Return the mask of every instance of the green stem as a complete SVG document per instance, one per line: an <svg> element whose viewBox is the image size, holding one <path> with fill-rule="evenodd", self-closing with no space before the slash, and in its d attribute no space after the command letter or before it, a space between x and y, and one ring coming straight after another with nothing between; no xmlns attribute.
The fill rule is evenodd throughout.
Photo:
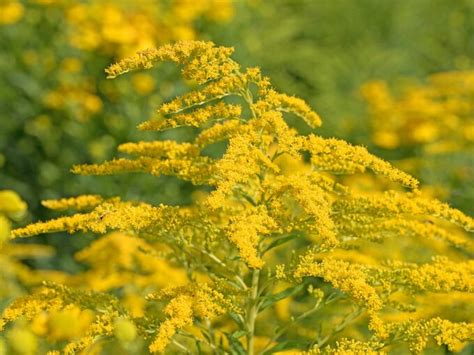
<svg viewBox="0 0 474 355"><path fill-rule="evenodd" d="M255 324L258 312L258 303L257 305L260 270L254 269L252 275L252 281L250 291L250 297L246 316L247 338L247 355L254 355L254 346Z"/></svg>
<svg viewBox="0 0 474 355"><path fill-rule="evenodd" d="M318 300L316 304L309 310L300 315L291 322L287 324L278 331L268 342L265 346L261 353L262 354L271 346L273 342L277 341L291 326L293 326L307 317L317 311L321 308L321 300Z"/></svg>

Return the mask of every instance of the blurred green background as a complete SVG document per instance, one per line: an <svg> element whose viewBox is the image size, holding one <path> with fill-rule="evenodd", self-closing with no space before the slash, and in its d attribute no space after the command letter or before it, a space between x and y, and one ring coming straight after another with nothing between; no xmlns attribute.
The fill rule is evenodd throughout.
<svg viewBox="0 0 474 355"><path fill-rule="evenodd" d="M119 194L125 198L139 198L156 203L188 203L191 186L172 178L158 178L139 175L124 175L112 177L82 177L73 175L68 171L73 164L102 161L115 156L115 146L126 141L147 140L164 135L139 132L135 129L138 122L148 119L159 104L183 89L175 69L166 65L145 73L136 73L111 81L106 80L103 69L112 62L139 49L181 39L205 39L236 48L235 58L244 65L260 66L278 90L304 98L323 118L322 136L333 136L364 145L377 154L397 164L417 158L421 163L412 172L426 184L442 186L451 192L440 197L467 212L473 214L474 199L472 166L474 166L472 146L453 153L427 157L419 146L402 146L395 149L382 149L372 142L372 121L359 90L364 83L377 79L386 80L390 87L404 78L423 82L432 73L474 69L474 0L353 0L213 0L191 1L184 0L94 1L40 0L32 1L2 0L0 4L0 189L16 190L29 203L30 215L24 222L53 217L52 213L41 207L40 200L89 193L100 193L110 196ZM50 236L65 252L79 243ZM453 178L452 171L460 167L469 169L464 179ZM186 131L167 132L166 138L186 139Z"/></svg>

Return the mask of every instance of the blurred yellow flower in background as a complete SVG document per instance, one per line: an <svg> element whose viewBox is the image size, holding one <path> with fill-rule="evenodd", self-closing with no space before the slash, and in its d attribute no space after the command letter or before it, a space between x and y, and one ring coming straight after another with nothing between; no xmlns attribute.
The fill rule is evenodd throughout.
<svg viewBox="0 0 474 355"><path fill-rule="evenodd" d="M19 21L23 17L24 13L24 8L22 4L18 1L14 0L2 0L0 3L0 25L6 25L13 24Z"/></svg>
<svg viewBox="0 0 474 355"><path fill-rule="evenodd" d="M396 88L395 93L390 90L387 83L380 81L375 81L367 83L361 88L361 92L368 105L372 127L374 144L387 149L393 149L404 146L420 146L425 152L434 154L458 150L474 146L474 71L460 71L458 72L449 72L432 75L425 84L413 83L406 83Z"/></svg>
<svg viewBox="0 0 474 355"><path fill-rule="evenodd" d="M231 0L205 0L195 1L191 0L153 1L145 0L123 1L98 0L93 2L75 4L66 10L66 15L72 29L70 39L73 45L84 50L95 50L119 56L131 55L137 51L163 43L178 39L195 39L197 35L194 22L202 16L208 17L211 21L227 21L233 16L233 4Z"/></svg>

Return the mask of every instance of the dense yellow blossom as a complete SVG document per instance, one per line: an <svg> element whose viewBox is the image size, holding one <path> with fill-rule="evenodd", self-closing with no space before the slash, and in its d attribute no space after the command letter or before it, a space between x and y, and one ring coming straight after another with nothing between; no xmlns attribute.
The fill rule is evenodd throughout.
<svg viewBox="0 0 474 355"><path fill-rule="evenodd" d="M321 118L301 99L283 94L278 93L273 90L270 90L265 93L264 99L256 102L253 108L257 113L262 114L266 112L275 110L279 111L292 113L300 117L311 127L317 127L321 125Z"/></svg>
<svg viewBox="0 0 474 355"><path fill-rule="evenodd" d="M151 296L150 299L156 299L172 297L164 309L167 318L160 326L156 337L151 344L149 348L150 352L163 352L173 336L178 330L192 324L193 317L208 318L212 318L224 312L225 301L223 295L211 289L205 285L197 285L194 287L190 287L175 289L165 289L161 294Z"/></svg>
<svg viewBox="0 0 474 355"><path fill-rule="evenodd" d="M99 205L103 200L102 196L97 195L84 195L76 197L59 199L60 200L46 200L42 201L42 205L50 209L57 210L68 210L66 209L83 210L91 209Z"/></svg>
<svg viewBox="0 0 474 355"><path fill-rule="evenodd" d="M305 355L315 355L319 354L336 355L360 355L364 354L371 355L376 355L385 354L386 352L382 350L383 344L374 341L370 342L363 342L352 339L342 339L336 343L334 347L328 346L323 349L315 348L307 352L302 353Z"/></svg>
<svg viewBox="0 0 474 355"><path fill-rule="evenodd" d="M169 128L173 128L183 126L191 126L198 127L210 121L219 121L234 118L239 118L241 114L241 107L238 105L230 105L220 102L214 105L210 105L205 108L197 109L191 114L186 114L186 113L175 115L171 117L163 119L154 119L146 121L140 124L138 128L142 130L161 130Z"/></svg>
<svg viewBox="0 0 474 355"><path fill-rule="evenodd" d="M263 265L263 261L259 258L257 249L261 236L267 235L276 229L276 223L263 208L248 209L245 215L241 215L231 218L230 224L228 232L229 240L236 245L239 250L241 256L247 263L250 267L260 269Z"/></svg>
<svg viewBox="0 0 474 355"><path fill-rule="evenodd" d="M218 78L224 73L229 72L231 68L227 65L226 60L232 53L234 49L223 47L214 47L214 45L208 42L198 41L182 41L175 45L166 45L162 46L157 49L147 49L140 52L136 55L122 60L106 69L106 73L112 78L138 68L144 68L148 69L153 67L154 62L170 61L185 65L183 72L187 73L186 78L190 80L195 80L201 84L209 80ZM205 65L202 69L197 66L199 60L199 55L205 54L210 58L205 62L200 63ZM208 74L204 77L201 77L204 73ZM193 59L196 56L198 57L194 62Z"/></svg>
<svg viewBox="0 0 474 355"><path fill-rule="evenodd" d="M97 233L104 233L110 229L117 230L125 232L130 231L140 231L151 230L162 221L166 220L170 223L172 218L179 218L179 211L173 207L165 206L159 206L157 207L144 203L123 202L118 199L114 199L106 200L94 208L91 212L85 213L79 213L71 216L61 217L45 222L40 222L29 225L24 228L20 228L13 231L13 235L17 237L25 237L42 233L58 231L66 231L70 233L78 231L91 231ZM173 224L169 224L169 228L173 228Z"/></svg>
<svg viewBox="0 0 474 355"><path fill-rule="evenodd" d="M311 154L311 162L315 168L323 171L327 171L338 174L349 174L359 172L363 172L367 169L371 170L376 174L385 176L393 181L412 188L417 188L418 182L414 178L403 172L394 168L387 162L370 154L364 147L352 146L344 141L335 139L324 139L320 137L310 136L307 143L307 148Z"/></svg>
<svg viewBox="0 0 474 355"><path fill-rule="evenodd" d="M0 320L1 329L8 323L20 319L34 320L46 311L48 315L46 326L50 328L45 334L55 339L67 338L70 342L64 347L64 353L71 354L92 345L96 336L105 335L112 335L114 327L113 322L123 312L116 298L110 295L74 290L67 287L49 283L45 287L30 295L19 298L6 308ZM73 328L69 325L65 330L64 323L76 318L77 311L81 314L81 321L76 323Z"/></svg>
<svg viewBox="0 0 474 355"><path fill-rule="evenodd" d="M193 313L192 309L193 301L191 297L186 295L180 295L171 300L165 308L164 311L168 317L160 326L157 336L151 344L149 349L151 353L163 352L173 336L176 332L178 330L192 324L193 317Z"/></svg>

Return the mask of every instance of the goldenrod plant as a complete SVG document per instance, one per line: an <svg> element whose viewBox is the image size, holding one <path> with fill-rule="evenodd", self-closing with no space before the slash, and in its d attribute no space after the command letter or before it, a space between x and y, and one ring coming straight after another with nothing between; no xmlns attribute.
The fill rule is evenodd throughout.
<svg viewBox="0 0 474 355"><path fill-rule="evenodd" d="M141 131L191 129L195 134L189 141L155 140L121 144L117 149L126 156L101 163L73 166L74 174L105 175L136 172L174 176L198 186L190 205L153 204L97 195L86 195L43 202L46 207L56 210L74 210L78 212L13 230L13 238L25 238L44 233L63 232L115 233L101 238L77 256L110 277L78 285L49 283L26 296L15 299L3 312L0 325L5 332L19 323L65 314L61 319L82 319L76 331L66 334L40 327L41 346L52 354L88 352L107 353L271 354L287 352L297 354L346 354L421 353L426 350L472 351L474 325L470 308L473 303L473 219L439 201L422 197L415 179L365 150L336 138L324 138L314 133L301 135L284 121L293 114L314 130L321 124L321 119L302 99L277 92L258 68L243 68L231 58L233 49L199 41L186 41L146 50L107 68L110 79L136 69L148 69L163 61L180 65L182 75L192 89L157 108L157 116L138 125ZM342 175L366 174L404 187L396 191L359 191L343 185ZM169 281L149 270L150 279L144 281L142 271L156 259ZM135 301L139 297L138 312L124 302L124 295L133 284ZM450 312L445 303L450 301L465 312ZM117 267L106 270L109 257ZM424 252L409 253L412 244ZM109 255L113 247L125 250ZM23 336L14 333L19 342Z"/></svg>

